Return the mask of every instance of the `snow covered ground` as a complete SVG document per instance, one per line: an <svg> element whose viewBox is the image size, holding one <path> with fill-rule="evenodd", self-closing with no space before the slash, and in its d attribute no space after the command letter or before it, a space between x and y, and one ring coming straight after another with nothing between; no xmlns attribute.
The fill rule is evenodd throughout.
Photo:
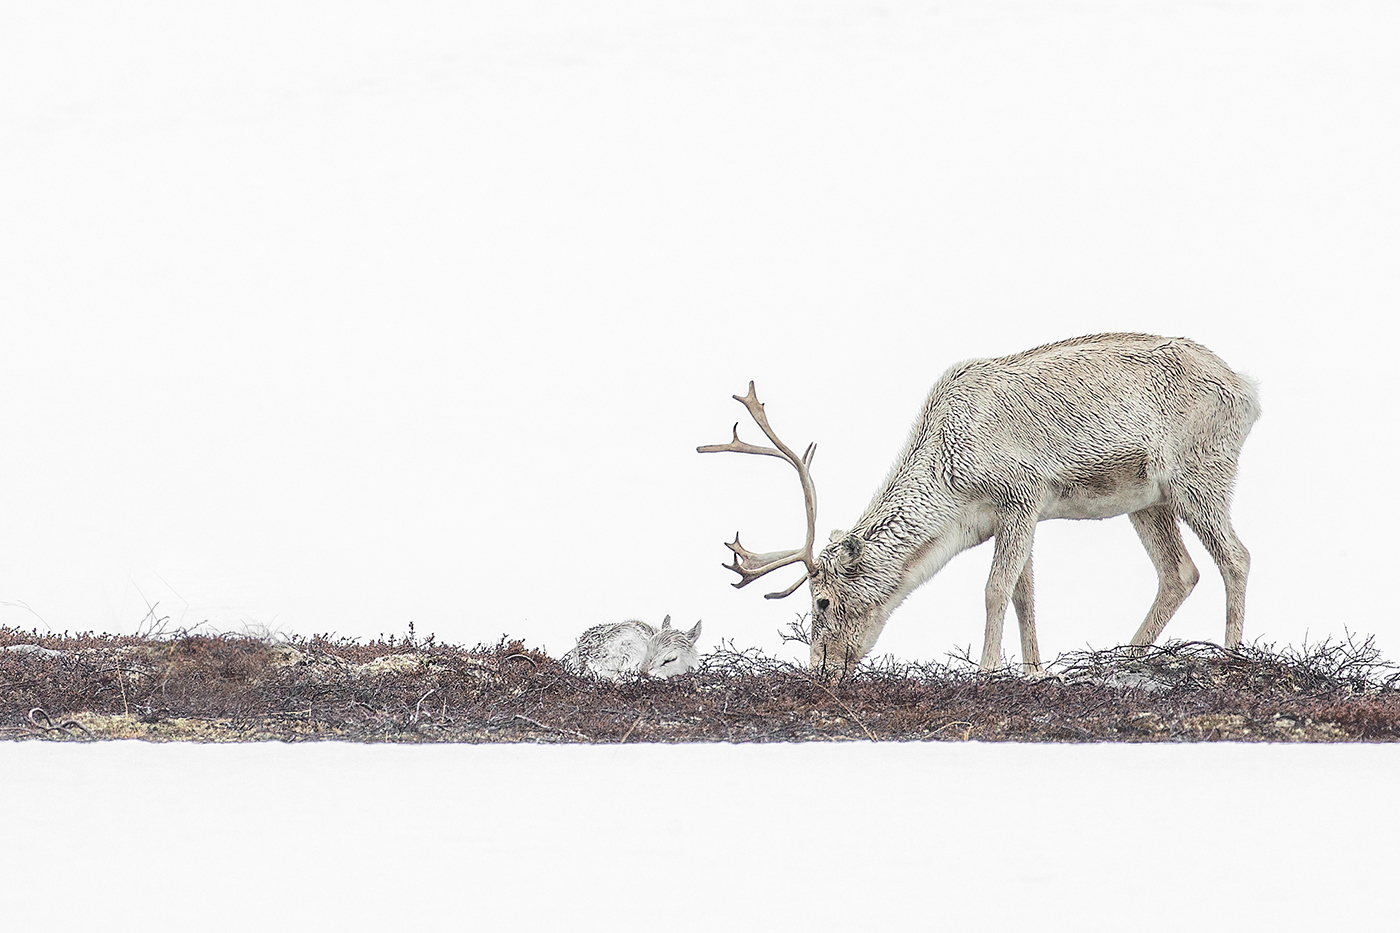
<svg viewBox="0 0 1400 933"><path fill-rule="evenodd" d="M1395 927L1394 881L1400 812L1393 804L1400 746L882 744L734 746L359 746L340 744L201 746L123 742L98 745L28 743L0 747L0 783L7 802L0 853L0 894L6 931L480 930L974 930L1023 929L1078 931L1389 929Z"/></svg>

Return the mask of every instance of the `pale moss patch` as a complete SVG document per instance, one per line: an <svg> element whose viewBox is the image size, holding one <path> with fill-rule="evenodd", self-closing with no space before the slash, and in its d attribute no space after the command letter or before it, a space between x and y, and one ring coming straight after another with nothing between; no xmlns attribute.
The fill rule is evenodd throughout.
<svg viewBox="0 0 1400 933"><path fill-rule="evenodd" d="M286 644L278 644L270 647L268 652L270 656L269 665L275 667L286 667L307 663L308 655L297 648Z"/></svg>
<svg viewBox="0 0 1400 933"><path fill-rule="evenodd" d="M352 665L349 670L356 676L373 675L387 673L404 673L417 667L423 662L424 656L411 653L405 653L382 656L360 664Z"/></svg>
<svg viewBox="0 0 1400 933"><path fill-rule="evenodd" d="M1326 741L1346 739L1345 731L1330 723L1316 721L1308 716L1302 718L1280 714L1276 714L1273 719L1273 727L1284 736L1300 740L1313 741Z"/></svg>
<svg viewBox="0 0 1400 933"><path fill-rule="evenodd" d="M177 741L219 743L231 742L274 741L331 734L328 730L314 723L299 723L293 720L242 720L237 722L227 719L168 718L147 722L135 716L118 714L112 715L83 712L65 718L65 722L77 722L95 739L131 739L156 742L173 742Z"/></svg>
<svg viewBox="0 0 1400 933"><path fill-rule="evenodd" d="M269 673L293 667L303 668L302 676L312 683L323 683L348 677L360 678L386 674L400 674L415 670L423 665L433 668L441 667L430 662L429 655L411 652L387 654L356 665L326 654L304 652L290 645L278 645L270 649ZM262 683L267 678L258 678L255 682Z"/></svg>

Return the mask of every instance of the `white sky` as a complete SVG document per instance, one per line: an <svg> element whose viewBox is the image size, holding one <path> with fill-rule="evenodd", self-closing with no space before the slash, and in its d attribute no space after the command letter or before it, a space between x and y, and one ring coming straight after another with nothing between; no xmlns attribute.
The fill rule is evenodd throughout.
<svg viewBox="0 0 1400 933"><path fill-rule="evenodd" d="M1379 2L771 3L239 3L9 4L0 10L0 474L0 625L131 631L154 600L178 624L259 622L298 633L430 632L468 644L507 632L559 654L585 626L630 617L705 621L705 638L778 648L774 630L807 608L805 591L780 604L729 589L722 544L737 529L761 551L800 543L802 511L792 471L774 461L695 455L696 444L722 442L743 410L728 398L754 378L776 428L793 447L818 440L819 536L854 522L897 451L926 391L950 363L1104 329L1193 336L1260 381L1265 414L1245 448L1234 519L1254 558L1245 636L1292 643L1352 629L1400 652L1400 623L1375 594L1395 565L1391 387L1400 283L1400 7ZM1042 651L1121 643L1133 633L1153 596L1155 576L1127 521L1042 524L1035 552ZM961 556L894 616L876 651L929 660L980 640L986 548ZM1165 635L1220 640L1224 589L1202 548L1188 537L1204 579Z"/></svg>

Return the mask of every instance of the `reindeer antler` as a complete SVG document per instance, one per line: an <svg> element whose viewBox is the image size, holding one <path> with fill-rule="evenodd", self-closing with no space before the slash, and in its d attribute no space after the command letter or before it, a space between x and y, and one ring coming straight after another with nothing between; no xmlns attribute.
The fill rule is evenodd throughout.
<svg viewBox="0 0 1400 933"><path fill-rule="evenodd" d="M816 449L815 442L809 445L800 458L778 438L769 424L762 404L757 398L754 384L751 380L747 396L732 396L744 405L754 420L776 447L770 448L747 444L738 438L736 421L730 443L697 447L699 453L734 452L778 457L787 461L797 470L803 489L807 519L806 544L801 549L761 553L750 552L740 544L737 531L735 541L726 545L734 554L733 564L722 565L739 574L742 579L732 585L739 589L773 570L801 561L808 571L785 591L764 595L768 599L783 598L791 594L815 572L814 546L816 511L816 494L809 468Z"/></svg>

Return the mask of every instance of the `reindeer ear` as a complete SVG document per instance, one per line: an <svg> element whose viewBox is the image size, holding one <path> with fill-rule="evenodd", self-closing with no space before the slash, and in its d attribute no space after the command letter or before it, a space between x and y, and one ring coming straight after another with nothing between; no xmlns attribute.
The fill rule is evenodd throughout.
<svg viewBox="0 0 1400 933"><path fill-rule="evenodd" d="M700 637L702 626L702 620L696 623L689 631L685 633L685 637L693 647Z"/></svg>
<svg viewBox="0 0 1400 933"><path fill-rule="evenodd" d="M846 535L846 531L839 529L834 529L830 532L829 541L830 543L834 543Z"/></svg>
<svg viewBox="0 0 1400 933"><path fill-rule="evenodd" d="M864 556L865 548L865 542L857 535L852 534L840 539L837 555L838 565L843 569L848 569L857 566Z"/></svg>

